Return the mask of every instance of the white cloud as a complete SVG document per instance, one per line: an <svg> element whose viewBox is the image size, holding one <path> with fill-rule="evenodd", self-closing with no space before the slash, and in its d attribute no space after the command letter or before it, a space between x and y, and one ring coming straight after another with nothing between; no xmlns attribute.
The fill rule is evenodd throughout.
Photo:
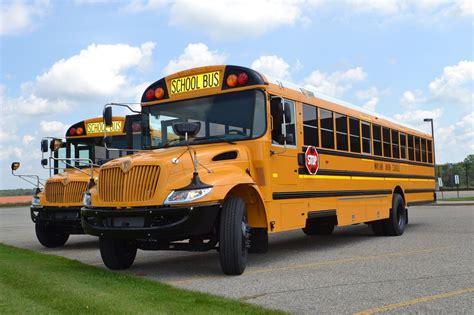
<svg viewBox="0 0 474 315"><path fill-rule="evenodd" d="M356 92L356 98L365 102L366 103L361 106L371 111L375 111L381 96L385 95L389 93L388 89L380 91L375 87L373 86L366 90L360 90Z"/></svg>
<svg viewBox="0 0 474 315"><path fill-rule="evenodd" d="M430 92L435 99L445 102L460 104L467 106L472 106L474 97L473 83L474 79L474 61L461 61L456 65L444 67L442 75L434 79L429 85Z"/></svg>
<svg viewBox="0 0 474 315"><path fill-rule="evenodd" d="M46 13L49 4L49 0L41 0L31 1L26 3L23 1L13 0L15 1L0 1L0 35L6 35L18 33L32 28L37 19L43 17Z"/></svg>
<svg viewBox="0 0 474 315"><path fill-rule="evenodd" d="M290 70L290 65L282 58L275 55L270 55L266 56L262 56L252 62L251 67L253 69L276 78L285 79L289 79L290 77L289 68Z"/></svg>
<svg viewBox="0 0 474 315"><path fill-rule="evenodd" d="M68 127L68 125L58 121L41 121L40 124L41 134L45 136L57 137L61 138L64 137Z"/></svg>
<svg viewBox="0 0 474 315"><path fill-rule="evenodd" d="M367 76L362 67L356 67L343 72L339 71L334 72L330 74L323 73L318 70L312 72L305 80L305 84L312 88L316 89L320 93L335 97L341 97L347 90L351 89L353 84L364 80Z"/></svg>
<svg viewBox="0 0 474 315"><path fill-rule="evenodd" d="M255 0L250 2L230 0L208 1L183 0L173 3L170 9L170 24L204 32L213 38L217 38L254 37L261 35L282 26L289 26L293 25L302 18L302 11L305 1L295 0Z"/></svg>
<svg viewBox="0 0 474 315"><path fill-rule="evenodd" d="M123 44L107 45L92 44L78 54L66 59L62 59L56 62L48 71L37 77L35 82L25 86L30 87L32 84L34 93L41 97L45 97L51 99L62 98L71 99L79 101L114 96L121 93L129 87L131 83L125 72L133 68L138 69L150 63L151 55L156 43L148 42L143 44L139 47L135 47Z"/></svg>
<svg viewBox="0 0 474 315"><path fill-rule="evenodd" d="M442 108L435 108L433 109L425 110L421 109L411 110L405 112L401 114L395 114L395 119L409 124L417 127L421 129L428 130L426 129L428 124L423 121L426 118L431 118L436 120L442 116L443 110Z"/></svg>
<svg viewBox="0 0 474 315"><path fill-rule="evenodd" d="M166 7L169 3L169 1L165 0L131 0L123 9L126 11L128 11L136 13L146 11L161 9Z"/></svg>
<svg viewBox="0 0 474 315"><path fill-rule="evenodd" d="M185 48L183 53L176 59L170 60L166 67L163 70L164 74L166 75L190 68L209 65L223 64L226 59L226 55L218 52L219 51L210 51L207 45L200 43L191 43Z"/></svg>
<svg viewBox="0 0 474 315"><path fill-rule="evenodd" d="M35 138L32 136L27 134L23 136L22 141L24 145L27 145L31 143Z"/></svg>

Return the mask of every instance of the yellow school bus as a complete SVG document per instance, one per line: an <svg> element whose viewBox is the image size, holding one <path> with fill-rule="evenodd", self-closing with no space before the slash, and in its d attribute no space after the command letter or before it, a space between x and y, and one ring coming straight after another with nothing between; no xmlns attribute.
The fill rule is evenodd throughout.
<svg viewBox="0 0 474 315"><path fill-rule="evenodd" d="M83 234L80 218L80 210L84 193L89 185L91 176L97 176L97 167L107 161L127 154L127 151L107 151L104 146L104 132L105 126L101 117L81 121L69 127L66 133L66 143L54 138L49 149L48 139L42 142L42 152L51 150L51 158L42 160L43 165L48 166L53 174L46 180L43 191L38 192L33 198L31 209L31 218L34 223L37 238L44 247L58 247L64 245L71 234ZM112 126L107 128L107 133L110 137L111 145L122 149L140 147L140 125L139 118L132 115L125 117L113 117Z"/></svg>
<svg viewBox="0 0 474 315"><path fill-rule="evenodd" d="M141 102L143 132L142 147L151 151L112 160L100 167L97 184L86 193L88 197L82 212L82 221L85 232L100 237L100 252L105 265L112 269L125 269L133 264L137 250L188 250L193 251L218 250L222 269L225 274L241 274L245 269L248 252L266 252L268 248L268 234L299 229L308 235L331 234L335 226L367 223L377 235L402 235L408 221L407 206L419 203L432 202L435 196L433 141L429 135L353 105L324 96L290 83L269 78L258 72L244 67L225 65L195 68L167 76L150 85L143 94ZM110 124L111 107L105 107L104 114L105 123Z"/></svg>

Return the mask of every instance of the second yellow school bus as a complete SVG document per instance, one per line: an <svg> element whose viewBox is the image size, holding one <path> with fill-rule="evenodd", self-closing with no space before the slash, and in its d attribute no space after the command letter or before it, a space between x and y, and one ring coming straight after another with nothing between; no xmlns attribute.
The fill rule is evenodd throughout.
<svg viewBox="0 0 474 315"><path fill-rule="evenodd" d="M126 269L133 263L137 250L188 250L199 251L218 249L222 268L225 274L240 274L245 270L248 252L265 252L268 247L268 234L299 229L310 235L331 234L335 226L368 223L376 235L402 235L408 222L407 205L434 201L433 141L429 135L353 105L330 98L290 83L270 79L255 71L244 67L226 65L196 68L170 75L157 81L147 88L142 97L143 146L150 151L108 162L100 168L97 184L89 192L89 201L82 210L82 224L86 233L99 236L101 255L106 266L113 269ZM107 121L112 112L103 115Z"/></svg>

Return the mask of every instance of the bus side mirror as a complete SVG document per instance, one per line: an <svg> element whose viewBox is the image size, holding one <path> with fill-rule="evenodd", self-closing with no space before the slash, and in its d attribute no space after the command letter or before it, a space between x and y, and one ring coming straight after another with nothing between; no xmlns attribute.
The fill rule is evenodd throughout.
<svg viewBox="0 0 474 315"><path fill-rule="evenodd" d="M42 159L41 161L41 165L43 166L47 166L48 164L48 159L44 158L46 159Z"/></svg>
<svg viewBox="0 0 474 315"><path fill-rule="evenodd" d="M43 153L47 153L48 151L48 146L49 148L48 141L47 139L43 139L41 142L41 150Z"/></svg>
<svg viewBox="0 0 474 315"><path fill-rule="evenodd" d="M105 107L103 113L103 120L105 124L106 127L108 127L112 126L112 107L108 106L109 107Z"/></svg>
<svg viewBox="0 0 474 315"><path fill-rule="evenodd" d="M174 123L172 126L174 132L179 136L183 137L187 134L188 136L192 137L198 134L200 130L201 126L201 122L177 122L179 123Z"/></svg>
<svg viewBox="0 0 474 315"><path fill-rule="evenodd" d="M20 162L12 162L11 166L11 170L14 171L16 171L20 166Z"/></svg>

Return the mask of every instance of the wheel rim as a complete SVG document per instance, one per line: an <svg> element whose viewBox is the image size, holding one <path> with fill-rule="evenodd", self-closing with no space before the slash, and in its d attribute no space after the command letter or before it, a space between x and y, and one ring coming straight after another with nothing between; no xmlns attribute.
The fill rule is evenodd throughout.
<svg viewBox="0 0 474 315"><path fill-rule="evenodd" d="M246 254L247 250L248 232L248 228L246 216L244 216L242 217L241 228L241 232L242 236L241 247L243 257Z"/></svg>

